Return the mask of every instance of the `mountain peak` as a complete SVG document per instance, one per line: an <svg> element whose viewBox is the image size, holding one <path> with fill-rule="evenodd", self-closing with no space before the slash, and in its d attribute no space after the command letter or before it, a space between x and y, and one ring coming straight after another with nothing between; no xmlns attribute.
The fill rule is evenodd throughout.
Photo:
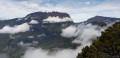
<svg viewBox="0 0 120 58"><path fill-rule="evenodd" d="M47 21L53 22L57 22L55 21L60 22L64 22L68 21L73 22L71 19L70 15L66 13L58 12L52 11L54 12L36 12L28 14L24 19L29 21L30 20L36 20L42 23L44 21L49 22ZM45 20L46 19L48 20Z"/></svg>
<svg viewBox="0 0 120 58"><path fill-rule="evenodd" d="M50 17L48 16L54 17L58 16L60 18L69 17L70 18L69 14L60 12L56 12L55 11L51 12L36 12L28 14L26 17L32 16L45 17Z"/></svg>
<svg viewBox="0 0 120 58"><path fill-rule="evenodd" d="M97 17L105 17L103 16L94 16Z"/></svg>

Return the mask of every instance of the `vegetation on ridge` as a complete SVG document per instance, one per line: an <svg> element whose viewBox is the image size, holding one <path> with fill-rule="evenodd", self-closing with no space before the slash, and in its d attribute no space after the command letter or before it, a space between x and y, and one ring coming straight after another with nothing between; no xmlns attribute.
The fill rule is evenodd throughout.
<svg viewBox="0 0 120 58"><path fill-rule="evenodd" d="M86 46L86 47L82 49L82 52L78 54L77 58L120 58L120 22L116 22L116 23L109 27L108 26L108 30L107 28L104 32L102 32L101 36L96 39L98 40L93 41L92 45L90 47Z"/></svg>

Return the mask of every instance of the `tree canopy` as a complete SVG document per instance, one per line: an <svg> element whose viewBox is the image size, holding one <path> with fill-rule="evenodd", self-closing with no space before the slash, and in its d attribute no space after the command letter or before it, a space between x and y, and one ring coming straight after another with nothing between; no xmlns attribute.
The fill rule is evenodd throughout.
<svg viewBox="0 0 120 58"><path fill-rule="evenodd" d="M98 40L94 40L91 46L88 47L87 45L85 48L83 48L81 53L78 53L78 54L77 58L120 58L120 22L117 22L115 23L111 26L106 29L106 30L102 32L101 36L96 39Z"/></svg>

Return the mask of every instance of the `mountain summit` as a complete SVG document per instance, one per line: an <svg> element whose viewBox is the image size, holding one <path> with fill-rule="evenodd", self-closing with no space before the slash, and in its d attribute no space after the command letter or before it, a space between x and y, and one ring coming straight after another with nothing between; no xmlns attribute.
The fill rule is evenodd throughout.
<svg viewBox="0 0 120 58"><path fill-rule="evenodd" d="M30 17L28 18L31 19L31 17L35 17L44 18L44 19L49 17L49 16L53 17L57 17L58 16L60 18L69 17L70 18L69 14L65 13L58 12L52 11L54 12L36 12L28 14L26 17Z"/></svg>
<svg viewBox="0 0 120 58"><path fill-rule="evenodd" d="M64 22L68 21L73 22L70 16L68 15L70 14L58 12L52 11L54 12L39 12L31 13L24 17L25 20L36 20L40 22L41 23L45 23L46 22L51 23L52 22L53 23L60 22ZM44 21L44 22L43 22L43 21Z"/></svg>

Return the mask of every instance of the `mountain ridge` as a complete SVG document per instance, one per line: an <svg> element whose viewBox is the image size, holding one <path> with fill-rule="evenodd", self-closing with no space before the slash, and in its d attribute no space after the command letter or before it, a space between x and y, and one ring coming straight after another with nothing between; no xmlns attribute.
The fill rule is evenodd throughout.
<svg viewBox="0 0 120 58"><path fill-rule="evenodd" d="M76 38L74 37L69 38L63 37L61 36L62 30L63 29L64 29L72 25L79 25L79 23L74 23L74 22L70 20L66 21L66 19L70 18L70 19L72 18L68 15L70 14L65 13L55 12L34 12L36 13L31 13L22 18L17 18L9 20L0 21L0 31L5 31L4 33L0 33L0 51L1 51L0 53L6 53L13 58L20 57L21 54L22 56L26 48L27 47L31 47L47 49L52 51L57 48L65 49L68 48L75 49L81 44L76 44L71 42ZM16 28L19 30L24 30L21 32L19 32L11 34L11 32L16 30ZM48 21L49 23L43 23L43 19L44 20L47 19ZM26 27L26 25L29 30L28 30L24 32L23 32ZM49 22L52 19L54 22L54 23ZM7 30L3 30L6 28L8 28ZM49 19L49 15L51 16ZM98 24L100 23L96 23L96 25ZM66 16L68 18L65 18ZM19 27L23 26L22 27L22 28ZM62 20L64 21L59 21ZM10 27L10 31L9 29ZM64 20L65 19L65 22ZM58 21L55 21L56 20ZM30 23L31 22L33 23ZM4 50L5 49L7 50Z"/></svg>
<svg viewBox="0 0 120 58"><path fill-rule="evenodd" d="M107 17L103 16L97 16L90 18L86 21L89 23L95 21L103 22L104 21L109 20L113 22L117 20L120 20L120 18Z"/></svg>

